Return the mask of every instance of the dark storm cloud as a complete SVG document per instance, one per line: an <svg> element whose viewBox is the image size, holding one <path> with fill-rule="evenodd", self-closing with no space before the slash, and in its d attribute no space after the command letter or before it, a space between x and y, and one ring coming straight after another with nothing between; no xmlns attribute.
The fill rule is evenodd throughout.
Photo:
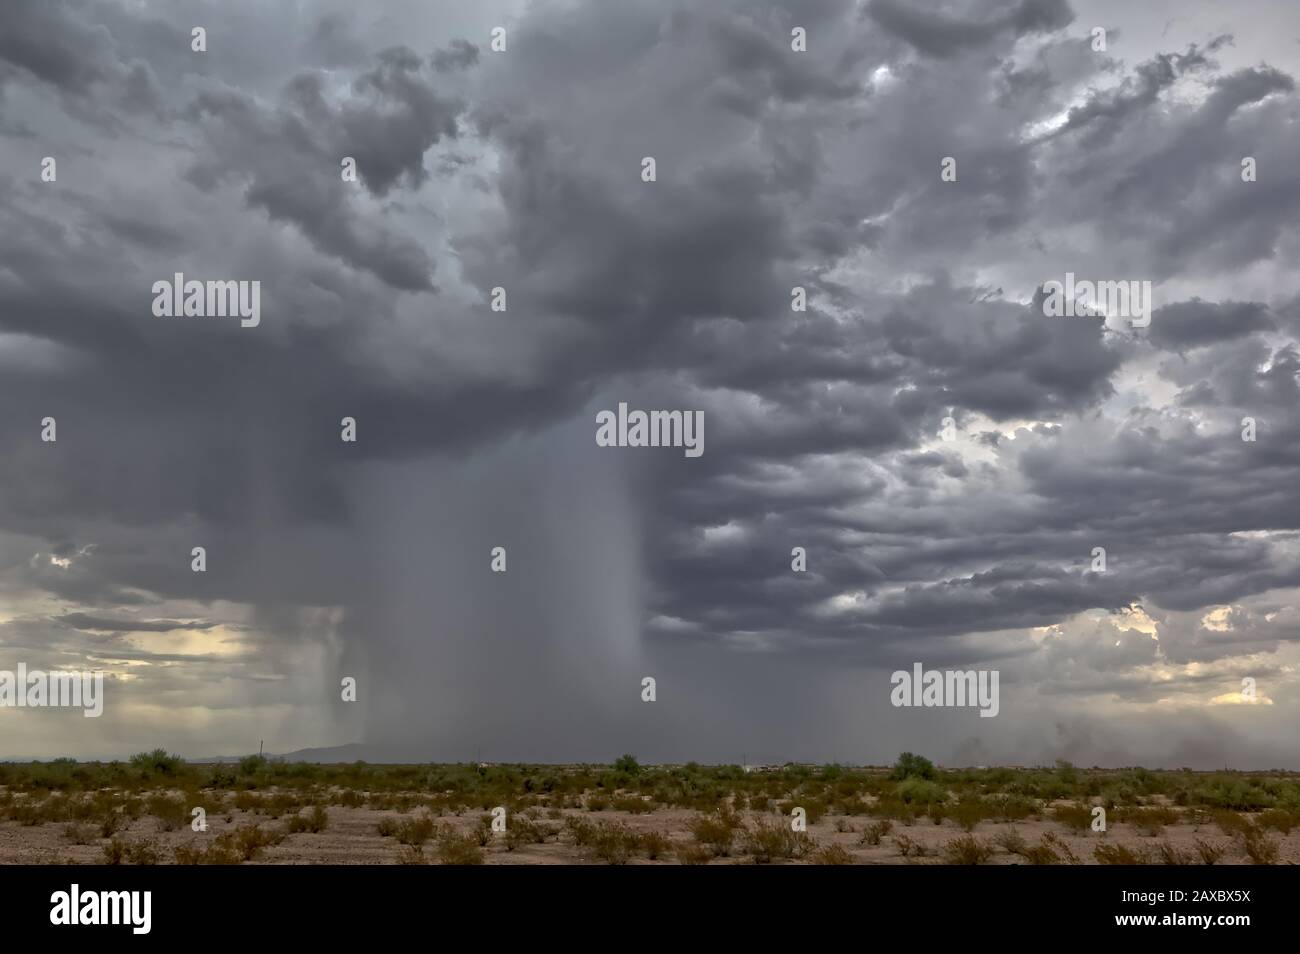
<svg viewBox="0 0 1300 954"><path fill-rule="evenodd" d="M1188 301L1176 303L1156 311L1149 336L1152 343L1166 350L1175 351L1205 346L1236 338L1248 337L1257 332L1272 330L1276 327L1262 303L1210 303L1193 299Z"/></svg>
<svg viewBox="0 0 1300 954"><path fill-rule="evenodd" d="M1042 33L1065 27L1073 18L1073 14L1066 0L1024 0L1011 4L1002 4L1002 11L983 18L966 18L943 14L900 0L872 0L865 10L876 23L907 41L919 50L932 55L946 57L986 45L991 39L1006 34ZM996 5L985 3L980 5L990 12Z"/></svg>
<svg viewBox="0 0 1300 954"><path fill-rule="evenodd" d="M120 73L122 65L112 53L112 36L103 26L85 22L78 16L78 7L83 5L56 0L13 0L5 7L5 29L0 35L0 58L64 92L79 95L87 94L95 84L105 81Z"/></svg>
<svg viewBox="0 0 1300 954"><path fill-rule="evenodd" d="M364 219L353 209L340 174L344 156L355 158L359 178L371 194L382 198L401 181L418 190L428 176L423 167L423 153L440 139L457 135L458 104L440 97L423 78L419 56L409 49L395 48L379 53L375 67L359 74L352 84L353 100L338 108L325 101L320 74L301 73L288 85L281 108L269 113L250 97L227 93L203 93L190 109L190 118L205 130L211 154L197 159L188 177L206 190L242 179L247 201L276 219L295 223L320 248L404 291L431 290L432 262L415 242Z"/></svg>
<svg viewBox="0 0 1300 954"><path fill-rule="evenodd" d="M1280 68L1219 69L1225 39L1120 60L1092 53L1065 2L989 2L958 18L945 4L743 2L670 6L648 2L535 4L508 23L509 52L429 27L376 45L372 21L323 6L240 33L245 7L210 22L217 44L197 59L163 6L20 3L1 42L8 129L32 128L42 149L8 134L0 142L0 362L0 402L0 530L16 539L0 564L13 591L66 601L23 616L22 640L126 639L127 635L245 626L279 673L294 668L279 653L323 637L315 609L340 607L338 673L367 673L368 731L463 757L466 738L541 758L602 757L629 738L689 758L693 725L705 750L725 754L746 721L793 746L808 723L779 727L772 699L797 700L851 745L868 670L926 663L1000 664L1025 692L1152 701L1163 691L1148 667L1198 662L1230 677L1247 657L1284 653L1297 634L1284 592L1298 584L1298 301L1261 301L1218 285L1253 269L1279 283L1297 239L1293 80ZM1146 331L1043 315L1041 285L1065 274L1156 280L1158 306ZM594 448L592 415L619 402L706 412L704 457ZM263 280L263 326L151 317L150 285L173 275ZM646 671L665 673L665 713L621 708ZM1117 752L1091 739L1034 738L1035 751ZM34 181L44 148L61 156L58 185ZM509 544L511 571L493 579L486 553ZM54 116L32 107L47 86L67 102ZM58 417L58 444L38 442L43 416ZM358 444L339 442L341 416L359 420ZM189 572L193 545L208 547L209 573ZM1241 417L1260 419L1260 441L1240 441ZM1259 182L1240 181L1242 155L1259 159ZM356 157L360 183L340 181L341 157ZM485 307L495 286L509 290L507 313ZM808 548L808 573L791 572L791 547ZM792 27L808 29L809 53L790 49ZM640 181L641 157L656 157L658 181ZM957 182L939 180L942 157L958 159ZM807 289L808 311L790 311L794 285ZM1089 569L1096 546L1108 551L1107 573ZM1202 618L1232 604L1226 630ZM109 137L96 112L121 121Z"/></svg>
<svg viewBox="0 0 1300 954"><path fill-rule="evenodd" d="M438 73L466 69L477 64L479 57L479 48L465 39L456 38L444 49L437 50L433 55L431 62L434 68Z"/></svg>
<svg viewBox="0 0 1300 954"><path fill-rule="evenodd" d="M215 624L196 621L166 620L144 620L114 619L93 617L83 613L69 613L58 617L56 621L81 630L104 632L170 632L181 629L191 629L202 630L211 629Z"/></svg>

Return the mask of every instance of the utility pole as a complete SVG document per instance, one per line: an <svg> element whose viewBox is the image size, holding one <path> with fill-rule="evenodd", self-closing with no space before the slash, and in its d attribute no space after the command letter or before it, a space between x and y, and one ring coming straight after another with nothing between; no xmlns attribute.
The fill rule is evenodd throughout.
<svg viewBox="0 0 1300 954"><path fill-rule="evenodd" d="M259 758L262 757L263 751L264 740L259 740Z"/></svg>

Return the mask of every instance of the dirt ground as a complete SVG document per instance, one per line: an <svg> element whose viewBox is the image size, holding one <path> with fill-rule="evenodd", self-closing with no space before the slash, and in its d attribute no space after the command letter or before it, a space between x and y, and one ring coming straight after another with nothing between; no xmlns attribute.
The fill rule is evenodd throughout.
<svg viewBox="0 0 1300 954"><path fill-rule="evenodd" d="M1156 836L1121 823L1102 833L1070 829L1052 820L1034 819L1016 822L981 822L970 832L978 841L996 846L1012 830L1030 845L1037 844L1050 832L1084 864L1095 864L1094 849L1099 843L1120 844L1136 850L1152 850L1163 841L1195 858L1198 839L1226 847L1219 864L1250 864L1240 837L1223 832L1216 824L1195 824L1189 819L1167 826ZM266 847L251 864L396 864L403 848L395 838L379 835L380 820L407 821L415 813L329 806L327 828L321 832L288 834L280 844ZM876 846L862 844L862 830L876 819L866 816L828 816L808 825L808 834L820 848L838 844L855 864L943 864L943 846L968 834L949 820L937 825L925 817L908 824L896 821ZM562 824L569 816L599 824L615 822L637 832L657 831L668 838L675 848L697 845L688 827L696 812L664 808L647 814L566 810L559 817L542 815L538 820L561 831L545 842L508 849L503 835L495 834L484 850L484 864L572 864L599 863L589 848L577 846ZM88 844L70 844L65 823L29 825L8 821L0 823L0 864L104 864L106 839L93 830ZM146 815L134 820L115 836L128 842L152 841L162 863L171 863L174 849L189 842L200 848L241 825L256 824L271 830L283 830L285 817L273 821L263 814L234 811L208 817L208 832L196 834L187 824L174 831L164 831L159 819ZM1300 828L1288 834L1269 832L1279 845L1278 864L1300 863ZM474 812L435 818L467 834L478 825L481 814ZM985 864L1025 864L1023 857L998 846ZM738 846L709 864L754 863ZM924 855L904 857L900 854L899 835L923 847ZM631 864L677 864L673 851L660 860L632 857ZM429 861L437 864L438 855L432 843L423 850ZM741 813L749 826L760 820L754 813ZM817 863L816 855L785 863ZM761 819L771 824L780 817L768 814Z"/></svg>

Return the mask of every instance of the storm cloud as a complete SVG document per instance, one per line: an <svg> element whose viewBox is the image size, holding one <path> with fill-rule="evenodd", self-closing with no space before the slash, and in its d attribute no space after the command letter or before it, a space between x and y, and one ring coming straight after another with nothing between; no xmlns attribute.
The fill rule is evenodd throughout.
<svg viewBox="0 0 1300 954"><path fill-rule="evenodd" d="M1226 33L1221 18L1132 13L1102 0L675 2L300 3L59 1L10 3L0 47L0 662L108 671L106 714L89 728L47 712L23 712L0 756L117 756L161 745L195 756L355 743L404 758L723 760L881 762L908 748L947 763L1044 762L1295 768L1300 562L1300 229L1299 52L1270 39L1287 5L1259 1ZM915 664L1001 670L1000 715L893 709L888 673ZM261 281L262 322L153 317L150 287L180 271L192 279ZM595 445L595 414L619 406L703 411L707 452ZM1047 317L1043 286L1070 273L1088 281L1150 280L1156 305L1145 329L1116 316ZM339 699L344 676L358 679L358 702ZM207 29L207 51L191 50L193 27Z"/></svg>

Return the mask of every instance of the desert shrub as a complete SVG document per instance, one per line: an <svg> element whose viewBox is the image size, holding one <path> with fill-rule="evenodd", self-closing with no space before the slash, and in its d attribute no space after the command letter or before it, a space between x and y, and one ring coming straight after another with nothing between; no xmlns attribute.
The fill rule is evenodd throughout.
<svg viewBox="0 0 1300 954"><path fill-rule="evenodd" d="M648 859L653 860L669 856L673 850L672 842L660 832L654 831L648 831L639 835L639 847L646 855Z"/></svg>
<svg viewBox="0 0 1300 954"><path fill-rule="evenodd" d="M179 865L239 865L245 860L243 849L237 844L232 834L228 833L217 838L205 848L198 842L188 842L173 848L173 861Z"/></svg>
<svg viewBox="0 0 1300 954"><path fill-rule="evenodd" d="M1201 862L1206 865L1212 865L1219 861L1226 852L1227 846L1222 843L1214 843L1198 838L1195 843L1197 853Z"/></svg>
<svg viewBox="0 0 1300 954"><path fill-rule="evenodd" d="M68 799L60 795L54 795L38 803L33 801L23 815L22 820L24 825L33 826L65 820L71 817L71 805Z"/></svg>
<svg viewBox="0 0 1300 954"><path fill-rule="evenodd" d="M990 859L994 853L993 846L983 842L968 834L949 841L942 849L942 854L945 861L950 864L961 865L978 865L984 863Z"/></svg>
<svg viewBox="0 0 1300 954"><path fill-rule="evenodd" d="M894 835L895 846L902 857L920 857L926 854L925 846L917 842L906 835Z"/></svg>
<svg viewBox="0 0 1300 954"><path fill-rule="evenodd" d="M193 842L187 842L177 846L173 850L173 860L176 865L195 865L203 863L205 855L204 848Z"/></svg>
<svg viewBox="0 0 1300 954"><path fill-rule="evenodd" d="M1251 820L1234 811L1222 809L1217 809L1212 812L1213 821L1225 834L1232 835L1244 833L1252 827Z"/></svg>
<svg viewBox="0 0 1300 954"><path fill-rule="evenodd" d="M260 812L263 805L263 801L261 797L251 792L245 791L240 791L235 794L234 801L234 809L243 812Z"/></svg>
<svg viewBox="0 0 1300 954"><path fill-rule="evenodd" d="M328 828L328 811L321 805L316 803L307 814L299 814L291 816L286 823L286 832L291 833L298 833L303 832L318 833Z"/></svg>
<svg viewBox="0 0 1300 954"><path fill-rule="evenodd" d="M1158 837L1166 825L1174 824L1179 821L1179 814L1173 809L1162 806L1148 807L1122 808L1115 810L1114 820L1132 824L1149 837Z"/></svg>
<svg viewBox="0 0 1300 954"><path fill-rule="evenodd" d="M387 817L380 819L377 825L377 832L382 837L394 837L399 832L400 824L397 819Z"/></svg>
<svg viewBox="0 0 1300 954"><path fill-rule="evenodd" d="M263 809L270 818L277 819L283 815L295 811L302 803L300 799L290 793L278 792L263 800Z"/></svg>
<svg viewBox="0 0 1300 954"><path fill-rule="evenodd" d="M1229 778L1218 778L1194 791L1193 798L1200 803L1216 808L1240 811L1260 811L1274 806L1277 798L1266 790L1257 786L1253 780Z"/></svg>
<svg viewBox="0 0 1300 954"><path fill-rule="evenodd" d="M736 817L725 813L719 813L714 815L698 815L688 823L688 827L697 843L708 846L716 856L728 856L737 830L740 824Z"/></svg>
<svg viewBox="0 0 1300 954"><path fill-rule="evenodd" d="M236 772L238 776L246 778L252 777L264 772L268 765L268 761L264 756L260 755L251 755L243 758L239 761Z"/></svg>
<svg viewBox="0 0 1300 954"><path fill-rule="evenodd" d="M255 823L249 823L224 834L215 839L209 853L215 848L217 853L214 857L234 857L235 863L252 860L259 855L263 848L280 844L284 837L284 833L261 828ZM209 859L209 863L230 863L225 860L213 862Z"/></svg>
<svg viewBox="0 0 1300 954"><path fill-rule="evenodd" d="M129 863L133 865L157 865L160 860L160 855L155 843L150 840L142 840L127 845L126 853Z"/></svg>
<svg viewBox="0 0 1300 954"><path fill-rule="evenodd" d="M785 821L769 822L758 821L752 829L745 830L743 834L743 845L745 853L753 857L756 863L763 864L778 860L786 860L804 856L815 847L806 833L794 831Z"/></svg>
<svg viewBox="0 0 1300 954"><path fill-rule="evenodd" d="M1051 811L1052 819L1067 827L1082 830L1089 830L1093 818L1091 806L1076 803L1054 806Z"/></svg>
<svg viewBox="0 0 1300 954"><path fill-rule="evenodd" d="M1272 865L1277 863L1279 856L1279 844L1277 840L1266 835L1263 829L1253 826L1243 833L1243 846L1246 853L1253 863L1257 865Z"/></svg>
<svg viewBox="0 0 1300 954"><path fill-rule="evenodd" d="M415 847L421 846L433 837L437 828L433 819L426 815L418 815L400 822L396 827L395 836L400 844Z"/></svg>
<svg viewBox="0 0 1300 954"><path fill-rule="evenodd" d="M924 757L909 752L905 752L900 754L890 773L890 779L898 781L914 778L930 780L935 777L936 771L931 761Z"/></svg>
<svg viewBox="0 0 1300 954"><path fill-rule="evenodd" d="M834 824L835 830L840 833L853 833L855 830L850 822L845 818L841 817L837 817Z"/></svg>
<svg viewBox="0 0 1300 954"><path fill-rule="evenodd" d="M124 815L109 809L99 820L99 828L101 837L110 838L127 826L128 820Z"/></svg>
<svg viewBox="0 0 1300 954"><path fill-rule="evenodd" d="M445 865L479 865L484 863L484 851L473 835L461 835L449 827L440 834L437 843L439 862Z"/></svg>
<svg viewBox="0 0 1300 954"><path fill-rule="evenodd" d="M635 758L629 754L624 754L613 763L613 767L615 771L623 774L634 776L638 775L641 771L641 767Z"/></svg>
<svg viewBox="0 0 1300 954"><path fill-rule="evenodd" d="M125 860L127 855L128 845L124 839L114 837L108 843L103 846L104 863L108 865L121 865Z"/></svg>
<svg viewBox="0 0 1300 954"><path fill-rule="evenodd" d="M1107 843L1097 845L1094 849L1094 856L1099 864L1112 865L1144 865L1149 863L1149 856L1144 852L1140 851L1136 852L1121 844Z"/></svg>
<svg viewBox="0 0 1300 954"><path fill-rule="evenodd" d="M65 826L64 831L64 837L70 844L77 845L90 845L95 839L95 832L87 826L74 822Z"/></svg>
<svg viewBox="0 0 1300 954"><path fill-rule="evenodd" d="M399 848L396 857L396 863L399 865L424 865L428 863L421 846L416 846L404 845Z"/></svg>
<svg viewBox="0 0 1300 954"><path fill-rule="evenodd" d="M1012 828L994 835L994 843L1010 854L1022 855L1027 848L1027 844L1022 836Z"/></svg>
<svg viewBox="0 0 1300 954"><path fill-rule="evenodd" d="M1296 823L1296 817L1290 811L1283 809L1270 809L1259 814L1257 822L1260 826L1276 830L1283 834L1289 834Z"/></svg>
<svg viewBox="0 0 1300 954"><path fill-rule="evenodd" d="M997 814L996 809L991 805L978 798L963 798L954 805L945 808L942 813L950 818L966 832L971 832L979 822L992 818ZM932 813L937 806L932 806Z"/></svg>
<svg viewBox="0 0 1300 954"><path fill-rule="evenodd" d="M928 805L945 802L948 797L948 792L942 785L920 778L908 778L898 783L896 793L899 799L908 805Z"/></svg>
<svg viewBox="0 0 1300 954"><path fill-rule="evenodd" d="M1155 857L1161 864L1170 865L1187 865L1194 862L1191 855L1166 841L1162 841L1156 845Z"/></svg>
<svg viewBox="0 0 1300 954"><path fill-rule="evenodd" d="M1053 843L1043 838L1037 845L1026 846L1020 853L1028 865L1055 865L1060 863L1061 858Z"/></svg>
<svg viewBox="0 0 1300 954"><path fill-rule="evenodd" d="M597 859L612 865L622 865L627 863L636 852L638 845L638 836L625 825L614 822L605 822L597 825L591 843L592 852Z"/></svg>
<svg viewBox="0 0 1300 954"><path fill-rule="evenodd" d="M652 813L655 809L654 803L638 796L620 797L612 799L611 805L614 810L631 814L639 814Z"/></svg>
<svg viewBox="0 0 1300 954"><path fill-rule="evenodd" d="M1051 832L1043 834L1042 844L1049 847L1063 861L1068 864L1079 864L1079 859L1067 843Z"/></svg>
<svg viewBox="0 0 1300 954"><path fill-rule="evenodd" d="M595 826L581 817L571 816L565 820L565 828L571 833L575 845L579 847L589 846L594 840L596 832Z"/></svg>
<svg viewBox="0 0 1300 954"><path fill-rule="evenodd" d="M835 844L826 846L814 852L811 859L813 863L824 865L849 865L853 863L853 859L850 853L840 845Z"/></svg>
<svg viewBox="0 0 1300 954"><path fill-rule="evenodd" d="M506 835L506 847L508 851L530 844L541 844L557 832L552 827L537 822L526 815L518 814L511 819L508 825Z"/></svg>
<svg viewBox="0 0 1300 954"><path fill-rule="evenodd" d="M151 779L159 777L173 778L183 774L185 767L184 761L178 756L167 753L165 749L157 748L151 752L145 753L138 753L130 758L130 765L142 779Z"/></svg>
<svg viewBox="0 0 1300 954"><path fill-rule="evenodd" d="M346 808L359 808L365 804L365 797L359 792L352 790L345 790L331 794L329 802Z"/></svg>
<svg viewBox="0 0 1300 954"><path fill-rule="evenodd" d="M993 813L993 817L1007 821L1018 821L1038 815L1041 810L1039 803L1034 799L1025 796L1008 794L990 797L986 801Z"/></svg>
<svg viewBox="0 0 1300 954"><path fill-rule="evenodd" d="M701 865L708 864L715 856L712 850L707 846L695 844L684 844L676 847L676 854L679 861L684 865Z"/></svg>
<svg viewBox="0 0 1300 954"><path fill-rule="evenodd" d="M185 802L180 798L171 797L161 794L149 796L145 804L147 813L158 819L161 827L165 831L173 831L181 827L190 818Z"/></svg>
<svg viewBox="0 0 1300 954"><path fill-rule="evenodd" d="M892 822L887 819L869 823L863 830L860 844L871 846L879 846L882 836L890 832L892 828Z"/></svg>

